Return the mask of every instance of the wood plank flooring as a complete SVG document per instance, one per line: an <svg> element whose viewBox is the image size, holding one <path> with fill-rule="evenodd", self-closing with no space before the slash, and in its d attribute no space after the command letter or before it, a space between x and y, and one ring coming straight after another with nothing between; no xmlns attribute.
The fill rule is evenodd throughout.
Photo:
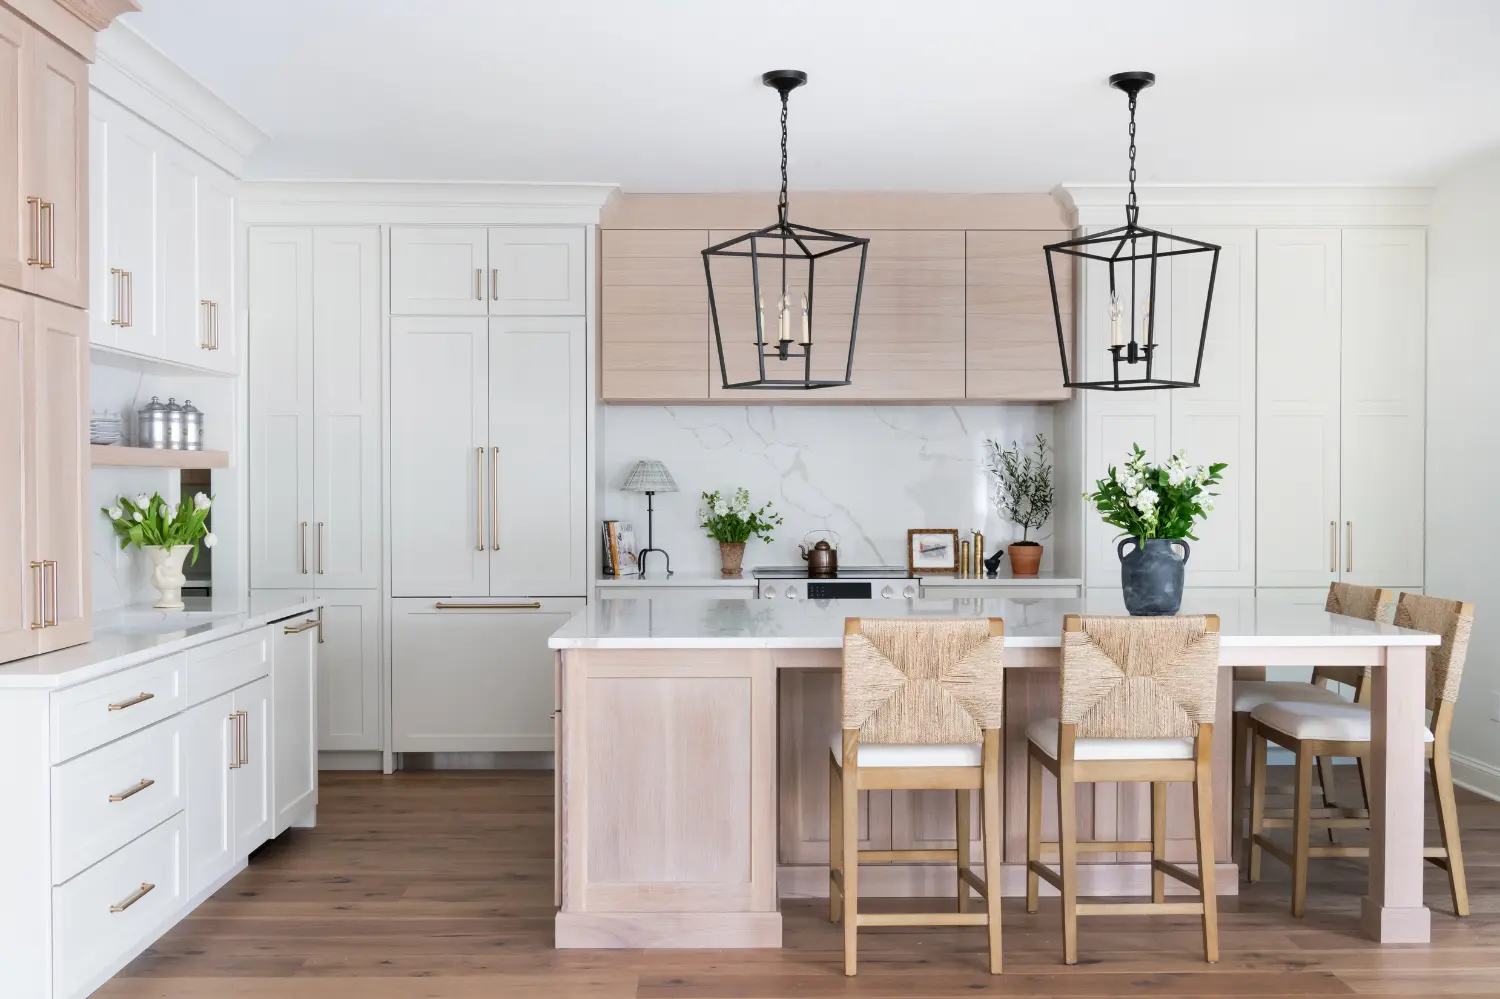
<svg viewBox="0 0 1500 999"><path fill-rule="evenodd" d="M254 855L250 867L95 994L102 999L763 999L845 996L933 999L982 993L1074 999L1131 995L1160 997L1495 996L1500 990L1500 804L1459 792L1474 916L1453 918L1444 874L1429 867L1426 898L1433 911L1433 945L1379 948L1358 936L1356 920L1366 872L1360 860L1314 861L1308 916L1294 921L1288 913L1289 883L1283 868L1267 860L1268 880L1222 902L1220 964L1203 964L1195 917L1085 919L1080 926L1080 966L1061 965L1057 901L1044 898L1040 914L1028 917L1020 900L1005 901L1005 975L993 978L984 972L985 935L978 929L873 929L860 931L861 973L852 980L841 975L841 939L822 902L784 902L786 947L779 951L559 951L552 949L552 777L542 772L431 772L394 775L324 773L317 829L289 831Z"/></svg>

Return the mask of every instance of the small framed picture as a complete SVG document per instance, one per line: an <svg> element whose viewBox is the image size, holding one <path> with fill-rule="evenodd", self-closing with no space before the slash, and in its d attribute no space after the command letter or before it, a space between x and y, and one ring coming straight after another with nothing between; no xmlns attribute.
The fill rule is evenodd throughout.
<svg viewBox="0 0 1500 999"><path fill-rule="evenodd" d="M933 573L956 573L958 569L958 529L909 529L908 534L908 569L912 574Z"/></svg>

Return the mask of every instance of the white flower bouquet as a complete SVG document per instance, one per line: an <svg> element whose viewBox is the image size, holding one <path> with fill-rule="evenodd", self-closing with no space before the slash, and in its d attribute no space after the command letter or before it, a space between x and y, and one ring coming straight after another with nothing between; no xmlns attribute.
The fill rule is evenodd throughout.
<svg viewBox="0 0 1500 999"><path fill-rule="evenodd" d="M141 548L160 547L169 549L190 544L193 548L191 559L196 562L199 544L212 549L217 541L216 536L207 530L205 523L212 505L212 497L197 493L191 500L183 500L173 509L158 493L151 496L140 494L133 499L120 496L117 504L100 510L110 519L122 549L132 545Z"/></svg>
<svg viewBox="0 0 1500 999"><path fill-rule="evenodd" d="M750 510L750 496L746 489L738 488L729 499L723 498L718 490L702 493L701 524L709 537L723 544L743 544L753 536L767 542L772 541L772 529L782 523L782 516L774 512L769 501L756 510Z"/></svg>
<svg viewBox="0 0 1500 999"><path fill-rule="evenodd" d="M1136 444L1122 471L1110 466L1107 478L1096 481L1096 491L1084 493L1084 499L1094 505L1106 522L1120 529L1123 535L1145 539L1158 538L1198 540L1192 532L1195 525L1214 509L1211 488L1221 482L1226 463L1213 463L1206 467L1189 465L1184 452L1180 450L1163 465L1147 464L1145 452Z"/></svg>

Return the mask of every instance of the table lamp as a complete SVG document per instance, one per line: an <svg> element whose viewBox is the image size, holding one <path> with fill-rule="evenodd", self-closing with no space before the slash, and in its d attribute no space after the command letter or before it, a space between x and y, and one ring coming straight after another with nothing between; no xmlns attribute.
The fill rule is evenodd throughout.
<svg viewBox="0 0 1500 999"><path fill-rule="evenodd" d="M660 552L666 560L666 573L669 578L672 574L669 555L665 550L655 548L652 530L653 502L654 493L678 492L678 487L663 463L657 460L641 460L634 466L621 487L624 491L644 492L648 499L648 545L638 553L637 560L640 579L646 579L646 557L651 551Z"/></svg>

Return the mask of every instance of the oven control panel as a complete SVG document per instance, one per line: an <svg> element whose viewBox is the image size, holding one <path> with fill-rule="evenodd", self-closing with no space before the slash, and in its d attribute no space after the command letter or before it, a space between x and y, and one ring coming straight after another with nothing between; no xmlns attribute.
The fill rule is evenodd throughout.
<svg viewBox="0 0 1500 999"><path fill-rule="evenodd" d="M872 599L872 583L865 581L809 580L806 586L807 598L811 600L842 599L858 599L865 600Z"/></svg>

